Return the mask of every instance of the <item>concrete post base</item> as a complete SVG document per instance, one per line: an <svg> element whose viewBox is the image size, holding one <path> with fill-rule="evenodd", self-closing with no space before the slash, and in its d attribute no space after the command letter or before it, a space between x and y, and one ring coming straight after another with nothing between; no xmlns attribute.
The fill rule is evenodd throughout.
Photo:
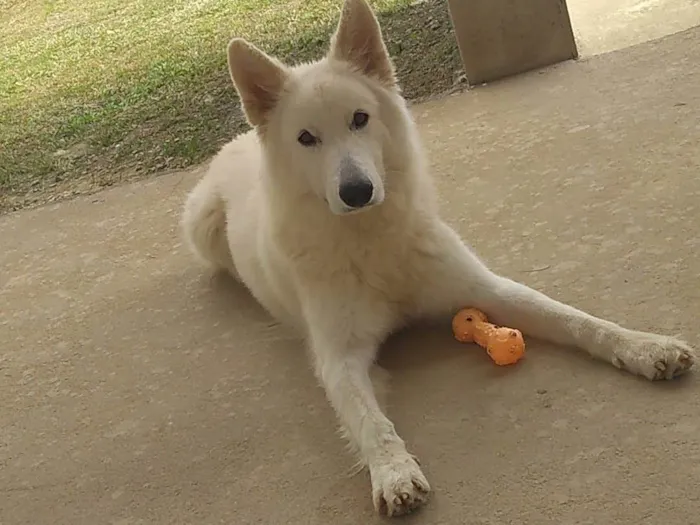
<svg viewBox="0 0 700 525"><path fill-rule="evenodd" d="M567 7L566 0L447 0L468 82L473 86L578 57L578 53Z"/></svg>

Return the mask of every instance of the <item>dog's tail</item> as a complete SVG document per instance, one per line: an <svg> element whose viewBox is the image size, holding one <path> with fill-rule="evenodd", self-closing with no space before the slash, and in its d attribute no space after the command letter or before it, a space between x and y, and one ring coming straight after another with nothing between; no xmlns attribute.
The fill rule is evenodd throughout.
<svg viewBox="0 0 700 525"><path fill-rule="evenodd" d="M185 205L181 223L185 239L191 250L205 263L211 266L216 270L227 270L235 275L235 270L227 238L226 225L226 210L225 203L217 188L213 177L205 176L188 195Z"/></svg>

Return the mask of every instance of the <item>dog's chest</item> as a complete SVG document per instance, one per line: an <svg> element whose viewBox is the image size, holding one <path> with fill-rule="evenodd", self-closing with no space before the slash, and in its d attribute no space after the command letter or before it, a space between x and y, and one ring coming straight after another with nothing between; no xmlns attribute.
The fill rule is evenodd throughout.
<svg viewBox="0 0 700 525"><path fill-rule="evenodd" d="M296 270L304 286L330 288L340 297L385 302L402 311L410 308L415 301L417 291L421 286L420 251L403 236L375 235L348 235L330 240L319 237L304 246L297 246L293 257Z"/></svg>

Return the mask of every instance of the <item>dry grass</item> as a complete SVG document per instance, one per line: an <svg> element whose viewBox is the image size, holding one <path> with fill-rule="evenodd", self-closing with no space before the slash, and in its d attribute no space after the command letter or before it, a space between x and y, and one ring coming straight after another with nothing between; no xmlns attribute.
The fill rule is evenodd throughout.
<svg viewBox="0 0 700 525"><path fill-rule="evenodd" d="M243 36L291 63L313 59L323 54L341 5L337 0L92 0L0 0L0 121L0 212L58 199L165 170L185 167L205 160L226 140L246 127L226 70L225 47L231 36ZM408 98L427 96L451 88L459 74L460 63L444 1L434 0L414 4L410 0L374 0Z"/></svg>

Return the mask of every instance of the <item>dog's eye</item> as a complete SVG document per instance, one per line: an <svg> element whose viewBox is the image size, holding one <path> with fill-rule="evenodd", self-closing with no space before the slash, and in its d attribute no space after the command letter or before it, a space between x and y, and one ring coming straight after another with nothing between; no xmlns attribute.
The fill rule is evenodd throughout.
<svg viewBox="0 0 700 525"><path fill-rule="evenodd" d="M297 139L300 144L306 147L310 147L315 146L318 142L317 136L316 137L306 130L302 130Z"/></svg>
<svg viewBox="0 0 700 525"><path fill-rule="evenodd" d="M369 115L363 111L356 111L353 116L353 120L352 124L354 129L361 129L365 127L368 123L369 119Z"/></svg>

